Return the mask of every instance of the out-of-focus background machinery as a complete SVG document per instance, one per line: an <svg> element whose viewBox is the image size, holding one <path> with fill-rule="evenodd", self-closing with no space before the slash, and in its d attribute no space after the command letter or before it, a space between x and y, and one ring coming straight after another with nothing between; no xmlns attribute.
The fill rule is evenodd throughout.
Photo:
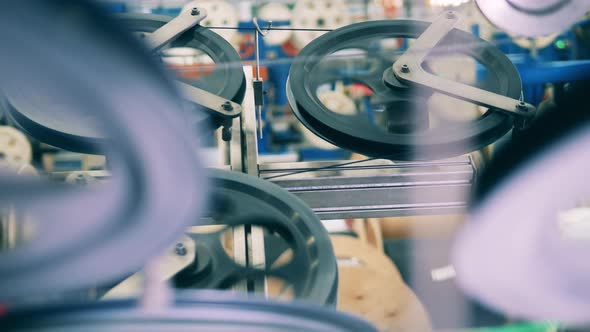
<svg viewBox="0 0 590 332"><path fill-rule="evenodd" d="M1 126L0 131L1 186L0 271L0 331L117 331L121 330L294 331L576 331L590 325L589 263L585 257L589 226L586 143L590 65L590 3L586 0L316 0L270 1L103 0L97 1L7 1L0 13L0 41L9 48L0 57Z"/></svg>

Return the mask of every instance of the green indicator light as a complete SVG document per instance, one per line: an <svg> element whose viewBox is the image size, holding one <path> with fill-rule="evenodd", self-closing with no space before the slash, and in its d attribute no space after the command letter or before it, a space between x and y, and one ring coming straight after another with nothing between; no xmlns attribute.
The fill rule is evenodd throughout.
<svg viewBox="0 0 590 332"><path fill-rule="evenodd" d="M557 42L556 40L555 46L559 49L565 49L566 47L566 42L562 40L558 40Z"/></svg>

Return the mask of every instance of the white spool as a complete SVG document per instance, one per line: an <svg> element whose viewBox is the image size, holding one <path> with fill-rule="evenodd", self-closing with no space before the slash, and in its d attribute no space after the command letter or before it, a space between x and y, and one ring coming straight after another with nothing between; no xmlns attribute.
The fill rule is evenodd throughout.
<svg viewBox="0 0 590 332"><path fill-rule="evenodd" d="M348 115L352 115L356 113L356 106L353 100L342 92L335 90L337 91L326 91L318 92L318 98L327 108L333 112ZM335 146L316 135L306 128L303 124L299 123L300 129L304 136L305 140L315 147L327 150L333 150L339 148Z"/></svg>
<svg viewBox="0 0 590 332"><path fill-rule="evenodd" d="M214 64L214 62L208 55L201 51L193 48L187 47L177 47L173 48L166 49L162 51L163 54L162 59L164 63L172 65L181 66L190 66L200 64Z"/></svg>
<svg viewBox="0 0 590 332"><path fill-rule="evenodd" d="M293 10L292 21L292 26L297 29L336 29L349 23L349 19L348 8L344 0L298 0ZM293 42L296 47L302 48L310 42L325 33L325 31L296 31L293 35Z"/></svg>
<svg viewBox="0 0 590 332"><path fill-rule="evenodd" d="M291 13L288 7L284 4L273 2L266 4L259 8L258 15L259 20L270 21L268 20L276 21L291 21ZM286 42L290 39L292 35L292 31L286 30L271 30L264 38L264 42L269 45L281 45ZM289 28L291 25L282 25L281 28Z"/></svg>
<svg viewBox="0 0 590 332"><path fill-rule="evenodd" d="M28 140L24 134L15 128L8 126L0 126L0 154L2 154L1 158L8 162L20 165L23 164L29 164L32 159L32 148Z"/></svg>
<svg viewBox="0 0 590 332"><path fill-rule="evenodd" d="M203 1L194 1L190 2L183 7L183 11L191 10L195 7L202 8L207 11L207 16L204 20L200 22L200 25L206 27L226 27L237 28L239 21L238 10L231 4L228 2L220 0L205 0ZM213 29L213 31L221 36L233 45L237 43L238 34L237 29Z"/></svg>

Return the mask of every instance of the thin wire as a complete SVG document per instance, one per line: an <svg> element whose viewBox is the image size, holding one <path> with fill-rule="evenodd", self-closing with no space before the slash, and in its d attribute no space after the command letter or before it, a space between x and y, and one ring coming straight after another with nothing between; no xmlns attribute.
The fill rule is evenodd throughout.
<svg viewBox="0 0 590 332"><path fill-rule="evenodd" d="M346 163L336 164L320 167L307 169L288 173L285 173L269 177L264 177L265 180L275 179L276 178L294 175L304 173L317 171L322 170L342 167L361 163L381 159L386 159L389 155L384 155L386 156L373 157L360 160L351 161Z"/></svg>
<svg viewBox="0 0 590 332"><path fill-rule="evenodd" d="M264 30L270 31L274 30L295 31L312 31L329 32L334 30L335 29L331 29L309 28L301 28L275 27L271 27ZM258 29L249 27L245 28L237 27L211 26L207 26L205 27L211 29L232 30L242 30L255 31Z"/></svg>
<svg viewBox="0 0 590 332"><path fill-rule="evenodd" d="M491 42L484 40L475 40L475 43L471 42L463 44L457 44L455 43L451 46L467 45L473 47L479 44L488 45L486 44L491 44L497 47L504 45L510 45L514 44L513 39L509 38L502 38ZM337 29L315 28L304 28L282 27L274 27L274 26L264 30L271 31L275 30L280 31L299 31L306 32L304 31L319 32L331 32ZM217 26L207 26L204 28L219 30L233 30L252 31L256 31L256 28L252 27L253 28L247 27L243 28L239 27ZM405 39L414 39L409 37ZM476 36L473 37L477 38Z"/></svg>

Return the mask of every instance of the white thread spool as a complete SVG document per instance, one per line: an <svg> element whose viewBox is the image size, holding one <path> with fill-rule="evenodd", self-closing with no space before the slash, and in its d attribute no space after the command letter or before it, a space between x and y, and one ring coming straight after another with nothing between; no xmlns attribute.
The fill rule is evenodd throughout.
<svg viewBox="0 0 590 332"><path fill-rule="evenodd" d="M293 10L292 21L292 26L297 29L335 29L349 23L349 19L348 8L346 4L343 0L298 0ZM325 33L325 31L296 31L293 35L293 41L296 47L302 48L310 42Z"/></svg>
<svg viewBox="0 0 590 332"><path fill-rule="evenodd" d="M273 2L264 5L259 9L258 14L258 18L265 21L291 21L291 12L288 7L284 4ZM286 42L290 39L292 35L292 31L286 30L271 30L264 38L264 42L269 45L281 45ZM292 25L281 25L280 28L288 28Z"/></svg>
<svg viewBox="0 0 590 332"><path fill-rule="evenodd" d="M29 164L32 159L32 149L28 140L24 134L15 128L8 126L0 126L0 153L2 156L0 159L4 159L8 162L18 164Z"/></svg>

